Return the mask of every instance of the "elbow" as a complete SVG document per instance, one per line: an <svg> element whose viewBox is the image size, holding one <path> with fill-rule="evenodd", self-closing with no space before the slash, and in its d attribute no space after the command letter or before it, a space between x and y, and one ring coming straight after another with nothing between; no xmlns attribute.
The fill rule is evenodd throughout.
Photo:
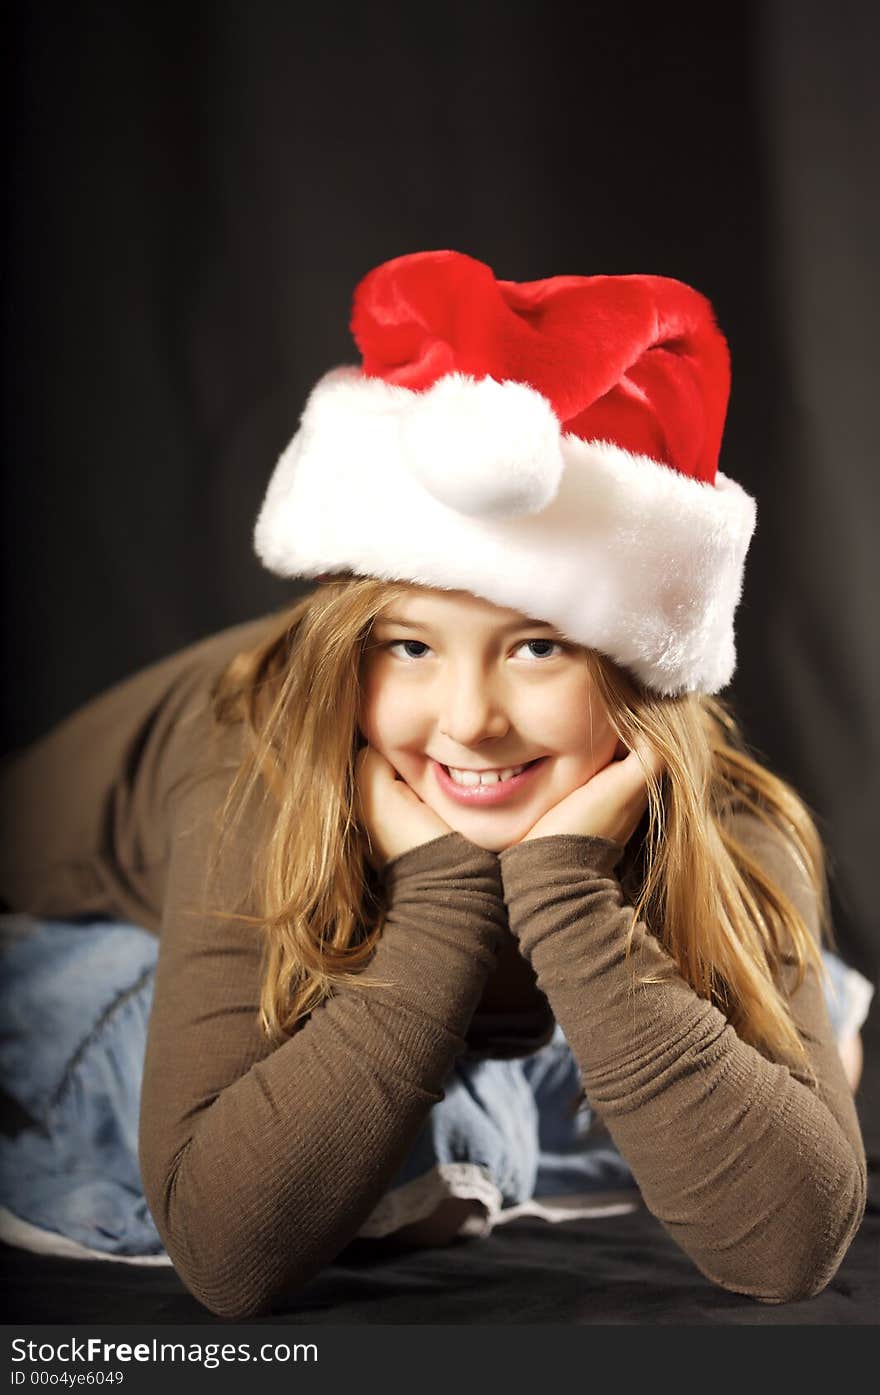
<svg viewBox="0 0 880 1395"><path fill-rule="evenodd" d="M802 1222L796 1232L786 1231L762 1257L760 1280L743 1283L713 1276L723 1288L746 1295L765 1304L783 1304L807 1300L820 1294L836 1275L862 1222L866 1206L867 1183L865 1168L854 1164L852 1173L834 1195L814 1199L816 1204L809 1209L810 1223Z"/></svg>
<svg viewBox="0 0 880 1395"><path fill-rule="evenodd" d="M238 1243L243 1239L239 1227L222 1225L215 1214L195 1239L188 1231L185 1236L171 1225L157 1224L176 1273L187 1290L205 1309L218 1318L239 1322L269 1315L280 1292L291 1296L309 1280L298 1272L291 1273L290 1265L283 1273L277 1263L248 1265L243 1261L247 1250Z"/></svg>
<svg viewBox="0 0 880 1395"><path fill-rule="evenodd" d="M214 1217L205 1232L195 1240L175 1229L173 1222L162 1222L158 1217L156 1222L176 1274L190 1295L214 1316L232 1321L243 1321L268 1314L276 1291L266 1283L265 1276L244 1271L240 1262L237 1266L231 1260L230 1236Z"/></svg>
<svg viewBox="0 0 880 1395"><path fill-rule="evenodd" d="M206 1309L216 1317L234 1322L239 1322L270 1314L274 1292L257 1281L242 1281L240 1276L230 1273L221 1256L212 1254L209 1250L195 1255L190 1248L185 1255L179 1248L176 1252L166 1245L177 1273L188 1292Z"/></svg>
<svg viewBox="0 0 880 1395"><path fill-rule="evenodd" d="M234 1322L240 1322L270 1314L272 1294L258 1295L244 1295L231 1289L226 1291L216 1289L213 1285L208 1290L195 1279L183 1279L189 1291L213 1314L219 1318Z"/></svg>
<svg viewBox="0 0 880 1395"><path fill-rule="evenodd" d="M864 1160L853 1164L852 1171L835 1195L823 1198L824 1204L816 1204L813 1230L804 1235L801 1248L793 1247L795 1261L784 1275L778 1292L765 1301L781 1303L809 1299L821 1293L836 1275L863 1221L867 1199L867 1175Z"/></svg>
<svg viewBox="0 0 880 1395"><path fill-rule="evenodd" d="M194 1265L182 1263L180 1258L171 1255L175 1271L189 1294L203 1307L215 1317L233 1322L240 1322L269 1314L271 1307L271 1294L244 1293L237 1285L233 1284L227 1286L217 1280L216 1274L203 1273Z"/></svg>
<svg viewBox="0 0 880 1395"><path fill-rule="evenodd" d="M802 1266L781 1271L774 1276L766 1291L758 1291L751 1295L756 1301L769 1305L779 1305L802 1301L818 1296L830 1283L837 1271L845 1255L845 1250L830 1261L822 1260L814 1266Z"/></svg>
<svg viewBox="0 0 880 1395"><path fill-rule="evenodd" d="M157 1228L176 1273L190 1294L214 1316L232 1321L243 1321L269 1314L280 1290L292 1295L308 1282L318 1267L290 1260L291 1250L279 1244L277 1230L270 1217L255 1214L244 1198L227 1197L220 1202L213 1187L210 1196L202 1195L198 1180L187 1169L188 1146L180 1153L164 1177L149 1185L149 1169L143 1169L144 1191Z"/></svg>
<svg viewBox="0 0 880 1395"><path fill-rule="evenodd" d="M218 1318L239 1322L269 1315L281 1292L290 1297L306 1285L311 1275L304 1275L299 1265L282 1267L277 1260L262 1267L258 1263L244 1264L244 1251L237 1241L241 1238L239 1228L222 1226L215 1215L209 1223L209 1233L204 1233L194 1240L188 1235L184 1238L172 1227L164 1229L163 1240L178 1276L189 1293L206 1309Z"/></svg>

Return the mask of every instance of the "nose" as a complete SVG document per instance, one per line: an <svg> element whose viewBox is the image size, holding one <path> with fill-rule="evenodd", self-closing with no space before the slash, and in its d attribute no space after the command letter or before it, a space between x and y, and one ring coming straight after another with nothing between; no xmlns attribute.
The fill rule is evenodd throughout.
<svg viewBox="0 0 880 1395"><path fill-rule="evenodd" d="M506 735L511 725L504 697L488 679L484 671L477 667L459 665L448 674L440 700L439 731L445 737L463 747L475 746L482 742Z"/></svg>

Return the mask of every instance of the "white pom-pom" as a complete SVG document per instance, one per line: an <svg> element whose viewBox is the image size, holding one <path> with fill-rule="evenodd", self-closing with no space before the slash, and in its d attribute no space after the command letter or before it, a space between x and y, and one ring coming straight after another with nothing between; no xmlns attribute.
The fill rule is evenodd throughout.
<svg viewBox="0 0 880 1395"><path fill-rule="evenodd" d="M556 496L564 466L560 436L560 423L548 401L535 390L523 384L451 374L439 379L430 389L415 394L397 419L402 456L413 477L438 501L463 514L487 518L505 519L539 512Z"/></svg>

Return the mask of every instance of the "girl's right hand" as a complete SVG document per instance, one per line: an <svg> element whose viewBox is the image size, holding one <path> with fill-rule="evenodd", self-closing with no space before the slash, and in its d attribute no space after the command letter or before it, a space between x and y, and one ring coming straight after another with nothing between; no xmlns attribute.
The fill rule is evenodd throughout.
<svg viewBox="0 0 880 1395"><path fill-rule="evenodd" d="M369 839L368 861L378 871L402 853L453 831L429 806L424 803L384 757L369 745L359 751L356 760L357 819Z"/></svg>

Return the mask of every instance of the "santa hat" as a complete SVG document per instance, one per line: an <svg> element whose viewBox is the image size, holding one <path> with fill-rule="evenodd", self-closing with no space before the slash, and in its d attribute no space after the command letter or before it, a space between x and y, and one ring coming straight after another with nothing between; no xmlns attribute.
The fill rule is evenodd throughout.
<svg viewBox="0 0 880 1395"><path fill-rule="evenodd" d="M333 370L320 379L308 399L297 433L276 464L257 523L254 544L261 561L278 576L311 578L339 571L467 592L555 624L564 637L605 653L656 693L716 692L728 683L736 667L733 618L741 593L745 557L756 522L756 502L716 468L729 394L729 352L707 299L680 281L656 276L564 276L524 283L497 280L488 266L460 253L441 251L403 256L374 268L355 289L351 327L363 364Z"/></svg>

